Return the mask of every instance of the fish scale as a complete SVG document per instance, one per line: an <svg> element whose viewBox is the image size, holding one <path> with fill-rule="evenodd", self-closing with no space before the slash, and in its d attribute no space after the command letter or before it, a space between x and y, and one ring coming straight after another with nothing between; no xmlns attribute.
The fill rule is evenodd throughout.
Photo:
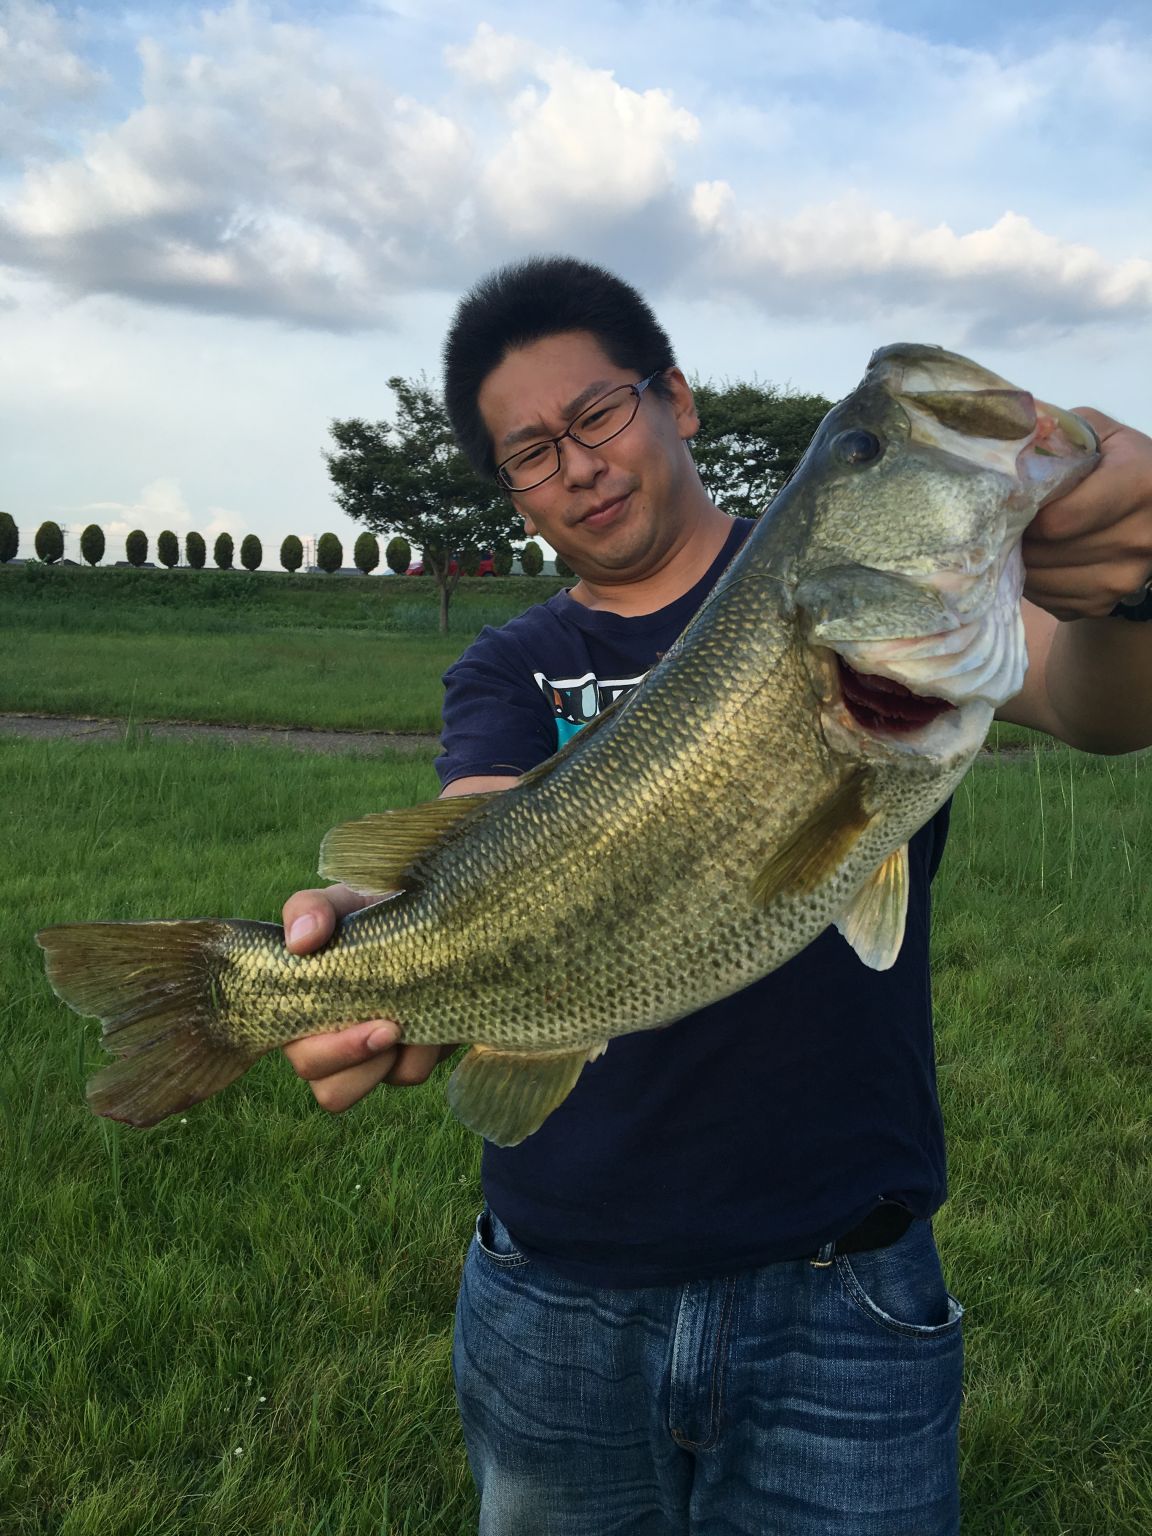
<svg viewBox="0 0 1152 1536"><path fill-rule="evenodd" d="M995 709L1022 681L1019 538L1036 508L1086 475L1098 458L1091 430L962 357L908 344L875 353L863 384L825 418L796 474L762 518L682 636L638 688L512 789L367 817L328 834L320 870L365 891L397 893L345 919L323 951L290 956L279 926L241 921L62 925L39 934L52 986L73 1008L102 1018L106 1045L120 1058L91 1081L88 1101L97 1112L147 1125L219 1090L272 1047L363 1019L395 1018L409 1043L471 1043L448 1088L459 1118L501 1145L519 1142L542 1122L612 1037L678 1020L768 974L834 923L867 966L889 967L900 950L907 902L907 841L951 794L980 746Z"/></svg>

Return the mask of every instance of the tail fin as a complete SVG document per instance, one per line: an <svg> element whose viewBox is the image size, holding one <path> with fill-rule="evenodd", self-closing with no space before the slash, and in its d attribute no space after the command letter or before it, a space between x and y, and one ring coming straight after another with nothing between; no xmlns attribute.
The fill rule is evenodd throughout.
<svg viewBox="0 0 1152 1536"><path fill-rule="evenodd" d="M123 1059L97 1073L88 1084L87 1099L93 1112L143 1128L218 1092L240 1076L267 1048L229 1040L218 1012L220 947L230 925L216 921L65 924L44 929L35 936L46 955L46 974L57 996L80 1014L101 1018L106 1048Z"/></svg>

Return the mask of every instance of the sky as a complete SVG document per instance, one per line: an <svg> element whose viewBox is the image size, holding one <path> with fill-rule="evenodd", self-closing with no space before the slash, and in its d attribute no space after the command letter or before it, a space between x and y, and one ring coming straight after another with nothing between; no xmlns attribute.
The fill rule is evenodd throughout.
<svg viewBox="0 0 1152 1536"><path fill-rule="evenodd" d="M966 352L1042 397L1067 406L1090 405L1152 431L1152 8L1146 0L1088 5L1068 0L796 0L689 4L676 0L586 0L579 6L440 0L244 0L208 5L0 0L0 507L15 516L25 553L41 520L60 521L77 559L79 529L99 522L117 559L127 530L258 534L271 566L284 536L337 532L349 555L357 530L333 502L324 457L332 418L390 419L389 376L439 378L441 340L460 294L496 265L537 252L596 259L638 286L655 306L688 375L720 382L747 378L839 398L858 382L872 349L896 341L933 342Z"/></svg>

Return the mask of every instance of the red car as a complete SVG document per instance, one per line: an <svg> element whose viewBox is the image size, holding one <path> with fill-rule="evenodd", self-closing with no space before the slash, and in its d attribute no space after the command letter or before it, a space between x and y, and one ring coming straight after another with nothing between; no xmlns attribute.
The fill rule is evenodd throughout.
<svg viewBox="0 0 1152 1536"><path fill-rule="evenodd" d="M493 552L489 550L482 552L478 566L475 574L482 577L495 575ZM423 560L419 560L410 565L406 574L410 576L421 576L431 573L425 571ZM459 568L457 557L452 555L449 565L448 574L455 575Z"/></svg>

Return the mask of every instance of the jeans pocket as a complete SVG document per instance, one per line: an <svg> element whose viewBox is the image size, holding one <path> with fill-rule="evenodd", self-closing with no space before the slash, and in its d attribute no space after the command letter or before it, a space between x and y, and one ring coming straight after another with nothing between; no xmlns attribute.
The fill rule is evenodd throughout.
<svg viewBox="0 0 1152 1536"><path fill-rule="evenodd" d="M918 1219L900 1240L885 1248L836 1257L835 1264L840 1282L849 1299L874 1322L889 1332L909 1338L927 1340L946 1336L959 1330L964 1308L946 1288L930 1224Z"/></svg>
<svg viewBox="0 0 1152 1536"><path fill-rule="evenodd" d="M503 1268L509 1268L530 1263L529 1259L516 1246L508 1230L487 1204L478 1213L475 1225L475 1240L477 1248L490 1262Z"/></svg>

